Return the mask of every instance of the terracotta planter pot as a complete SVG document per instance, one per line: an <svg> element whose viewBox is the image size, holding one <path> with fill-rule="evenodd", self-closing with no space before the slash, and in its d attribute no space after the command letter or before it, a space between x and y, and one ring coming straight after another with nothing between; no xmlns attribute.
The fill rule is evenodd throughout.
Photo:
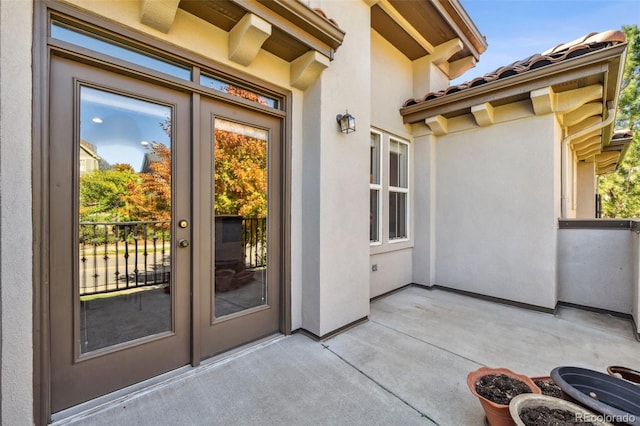
<svg viewBox="0 0 640 426"><path fill-rule="evenodd" d="M232 289L232 281L235 274L235 271L231 269L221 269L215 271L215 288L217 292L226 292Z"/></svg>
<svg viewBox="0 0 640 426"><path fill-rule="evenodd" d="M607 369L608 374L615 377L621 378L625 380L633 383L640 386L640 372L626 367L618 366L608 366Z"/></svg>
<svg viewBox="0 0 640 426"><path fill-rule="evenodd" d="M484 410L488 422L490 426L511 426L515 425L514 421L509 411L509 405L498 404L485 398L477 393L476 388L476 384L482 376L491 375L497 375L504 374L510 377L524 382L531 390L534 394L541 394L540 390L529 377L514 372L505 368L497 368L481 367L480 369L470 372L467 377L467 383L470 390L479 400Z"/></svg>
<svg viewBox="0 0 640 426"><path fill-rule="evenodd" d="M612 426L612 424L602 420L600 416L574 403L561 399L545 395L531 394L521 394L513 398L509 405L509 411L512 418L517 426L525 426L525 423L521 419L520 415L525 408L543 407L547 407L551 409L559 409L568 411L574 413L576 419L582 419L590 422L597 426Z"/></svg>

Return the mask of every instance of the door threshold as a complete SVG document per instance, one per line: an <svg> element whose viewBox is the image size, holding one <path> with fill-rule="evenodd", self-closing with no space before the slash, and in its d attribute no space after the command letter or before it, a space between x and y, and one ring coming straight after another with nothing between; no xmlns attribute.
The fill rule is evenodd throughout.
<svg viewBox="0 0 640 426"><path fill-rule="evenodd" d="M222 365L232 360L270 345L289 336L277 333L230 350L219 355L203 360L199 366L195 367L187 365L116 391L52 414L51 426L61 426L95 414L101 411L134 399L154 391L163 386L193 377L211 368Z"/></svg>

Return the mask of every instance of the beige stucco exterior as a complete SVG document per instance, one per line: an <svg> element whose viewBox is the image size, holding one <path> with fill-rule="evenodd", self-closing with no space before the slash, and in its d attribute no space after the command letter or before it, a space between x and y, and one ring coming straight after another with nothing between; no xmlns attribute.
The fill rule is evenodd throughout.
<svg viewBox="0 0 640 426"><path fill-rule="evenodd" d="M485 128L454 132L439 137L436 143L436 197L435 220L436 231L435 284L549 308L556 305L556 221L559 214L558 198L559 174L558 160L559 154L557 127L552 115L538 117L524 117Z"/></svg>
<svg viewBox="0 0 640 426"><path fill-rule="evenodd" d="M399 111L404 100L446 88L450 79L476 61L470 56L450 64L448 59L464 48L458 38L430 47L432 53L411 61L399 48L371 27L371 8L377 1L330 2L314 0L304 3L334 18L346 36L332 58L314 50L291 62L259 48L272 29L271 24L251 15L229 33L177 7L179 2L68 0L67 4L156 39L159 45L187 51L289 92L290 190L290 325L292 330L303 330L321 338L368 317L370 299L412 283L429 287L435 285L552 310L561 299L632 313L638 325L639 311L637 232L625 243L634 246L624 287L610 304L588 298L571 286L559 290L561 282L573 283L578 277L566 268L558 268L558 241L571 247L558 232L559 217L592 217L597 162L580 162L589 141L567 139L571 122L594 114L592 105L566 117L594 99L596 91L556 97L548 87L527 98L494 106L485 101L452 118L436 115L416 123L406 123ZM3 424L34 424L34 401L40 390L32 386L40 371L34 364L34 315L39 308L33 288L45 288L44 283L34 282L34 256L42 255L39 240L30 245L40 210L32 205L32 179L39 165L32 163L32 147L39 149L40 118L32 114L44 106L32 97L32 70L33 3L27 0L1 2L1 71L0 220L1 281L0 304L2 343L0 351L1 420ZM383 225L381 242L372 245L368 240L370 130L409 143L408 239L390 242ZM357 132L344 135L337 130L336 115L347 111L356 117ZM380 220L388 221L387 204L383 198ZM579 238L570 244L587 244Z"/></svg>
<svg viewBox="0 0 640 426"><path fill-rule="evenodd" d="M366 317L369 311L368 298L369 290L368 279L369 261L367 249L368 223L359 218L367 216L368 193L360 189L367 186L369 134L366 130L370 124L371 107L369 101L371 88L369 70L371 66L370 54L369 8L362 2L326 3L321 6L329 16L350 16L339 24L349 35L351 42L343 44L331 65L305 93L302 142L304 170L301 176L294 176L293 180L302 179L302 205L300 210L292 209L292 215L300 214L302 218L303 241L302 246L302 327L318 336L322 336L343 326ZM357 132L346 135L336 131L336 114L342 114L347 110L357 118ZM344 76L359 76L354 78Z"/></svg>
<svg viewBox="0 0 640 426"><path fill-rule="evenodd" d="M34 397L33 382L33 354L32 311L33 305L32 220L31 144L32 130L32 77L30 71L32 67L31 49L33 12L29 1L3 1L0 5L0 61L2 65L0 76L0 232L0 318L2 343L0 348L0 417L2 424L30 424L34 423L33 408Z"/></svg>

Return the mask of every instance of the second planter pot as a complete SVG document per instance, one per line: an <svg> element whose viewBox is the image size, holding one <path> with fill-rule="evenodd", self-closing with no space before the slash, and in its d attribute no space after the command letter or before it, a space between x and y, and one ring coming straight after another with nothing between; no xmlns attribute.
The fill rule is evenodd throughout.
<svg viewBox="0 0 640 426"><path fill-rule="evenodd" d="M565 400L546 395L530 394L522 394L513 398L509 405L510 415L517 426L526 426L526 424L522 419L523 411L528 408L533 409L541 407L547 408L553 410L561 410L569 412L573 415L571 420L589 422L597 426L613 426L612 424L602 420L602 416L585 409L578 405Z"/></svg>

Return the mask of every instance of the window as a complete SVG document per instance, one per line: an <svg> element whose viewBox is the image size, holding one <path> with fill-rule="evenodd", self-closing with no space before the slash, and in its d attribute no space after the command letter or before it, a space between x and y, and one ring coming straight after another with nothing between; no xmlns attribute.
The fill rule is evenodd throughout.
<svg viewBox="0 0 640 426"><path fill-rule="evenodd" d="M191 70L189 67L173 63L168 60L124 45L112 40L73 27L60 22L54 21L51 25L51 37L63 41L104 54L149 68L185 80L190 80L191 76Z"/></svg>
<svg viewBox="0 0 640 426"><path fill-rule="evenodd" d="M389 144L389 229L389 239L392 240L408 238L407 226L408 218L408 194L409 190L408 181L408 144L394 139L390 139Z"/></svg>
<svg viewBox="0 0 640 426"><path fill-rule="evenodd" d="M200 84L202 85L220 92L227 93L236 96L273 108L279 108L280 106L278 100L258 92L245 86L234 83L228 82L216 77L204 75L200 75Z"/></svg>
<svg viewBox="0 0 640 426"><path fill-rule="evenodd" d="M379 243L381 234L380 229L381 222L380 217L381 194L382 190L381 181L381 135L378 133L371 132L370 143L370 243Z"/></svg>
<svg viewBox="0 0 640 426"><path fill-rule="evenodd" d="M410 238L410 178L409 165L410 145L407 141L377 130L373 129L370 132L370 178L369 182L370 196L370 246L382 246L379 250L385 251L393 248L385 244L393 243L408 242Z"/></svg>

